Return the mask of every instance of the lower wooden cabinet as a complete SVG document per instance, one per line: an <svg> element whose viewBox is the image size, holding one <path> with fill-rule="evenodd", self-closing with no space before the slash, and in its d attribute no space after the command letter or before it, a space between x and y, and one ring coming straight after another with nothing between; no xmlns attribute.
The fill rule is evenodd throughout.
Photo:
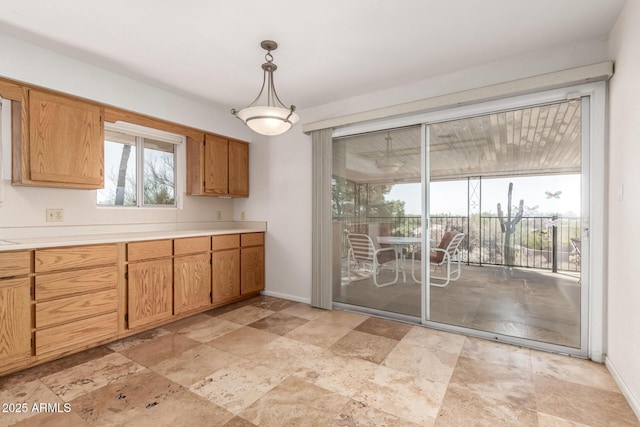
<svg viewBox="0 0 640 427"><path fill-rule="evenodd" d="M264 249L264 233L239 233L233 234L123 243L89 245L0 252L0 375L79 351L199 312L257 294L264 289L265 254Z"/></svg>
<svg viewBox="0 0 640 427"><path fill-rule="evenodd" d="M9 370L25 367L31 355L31 314L30 279L25 277L17 279L0 279L0 374Z"/></svg>
<svg viewBox="0 0 640 427"><path fill-rule="evenodd" d="M174 240L174 314L187 313L211 305L212 298L211 273L210 236L178 239Z"/></svg>
<svg viewBox="0 0 640 427"><path fill-rule="evenodd" d="M90 245L62 248L39 249L35 251L35 277L34 282L35 318L35 356L39 358L53 357L64 353L85 349L104 341L115 338L117 333L118 285L117 249L115 243L104 245Z"/></svg>
<svg viewBox="0 0 640 427"><path fill-rule="evenodd" d="M238 234L213 236L212 241L212 302L216 304L237 299L240 295L240 238Z"/></svg>
<svg viewBox="0 0 640 427"><path fill-rule="evenodd" d="M173 274L172 261L171 258L128 264L128 324L130 329L170 318L173 314L172 300L173 296Z"/></svg>
<svg viewBox="0 0 640 427"><path fill-rule="evenodd" d="M255 293L265 289L265 274L264 233L248 233L241 235L241 295Z"/></svg>

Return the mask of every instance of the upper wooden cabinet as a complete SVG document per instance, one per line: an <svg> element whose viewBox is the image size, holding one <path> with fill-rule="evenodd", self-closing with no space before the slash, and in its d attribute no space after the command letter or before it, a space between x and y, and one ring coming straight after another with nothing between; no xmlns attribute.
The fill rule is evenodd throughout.
<svg viewBox="0 0 640 427"><path fill-rule="evenodd" d="M104 132L102 118L102 107L96 104L73 98L36 90L25 88L22 102L13 102L13 184L24 185L92 189L102 188L104 184Z"/></svg>
<svg viewBox="0 0 640 427"><path fill-rule="evenodd" d="M248 143L207 134L202 142L189 138L187 144L187 194L194 195L224 196L233 197L249 197L249 147Z"/></svg>

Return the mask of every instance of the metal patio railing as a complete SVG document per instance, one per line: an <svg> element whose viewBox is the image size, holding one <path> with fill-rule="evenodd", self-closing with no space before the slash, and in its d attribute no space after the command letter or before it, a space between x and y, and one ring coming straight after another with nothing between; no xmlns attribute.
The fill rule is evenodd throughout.
<svg viewBox="0 0 640 427"><path fill-rule="evenodd" d="M580 272L580 256L571 241L578 241L580 237L580 218L553 216L524 216L516 226L511 243L515 257L512 266L545 269L555 272L559 271ZM456 230L466 234L462 247L462 261L471 265L505 265L502 252L504 236L498 216L432 216L430 220L429 239L433 242L439 242L446 231ZM421 236L421 217L411 216L403 217L369 217L365 218L347 217L334 217L333 221L341 221L343 225L342 241L343 253L346 253L346 233L351 232L367 233L374 223L379 235L414 237Z"/></svg>

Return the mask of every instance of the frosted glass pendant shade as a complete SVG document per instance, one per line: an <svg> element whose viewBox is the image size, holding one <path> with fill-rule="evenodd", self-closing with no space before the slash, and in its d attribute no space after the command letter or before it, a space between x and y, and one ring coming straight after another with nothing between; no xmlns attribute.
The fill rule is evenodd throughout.
<svg viewBox="0 0 640 427"><path fill-rule="evenodd" d="M250 128L257 133L270 136L282 134L291 128L299 120L299 116L294 112L289 109L271 106L256 106L245 108L237 112L236 116L244 122Z"/></svg>

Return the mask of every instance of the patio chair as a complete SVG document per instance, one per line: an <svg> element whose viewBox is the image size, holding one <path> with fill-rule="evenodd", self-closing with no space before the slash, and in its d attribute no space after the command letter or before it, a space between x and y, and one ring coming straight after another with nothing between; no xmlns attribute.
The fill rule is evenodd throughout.
<svg viewBox="0 0 640 427"><path fill-rule="evenodd" d="M398 258L394 248L376 248L370 236L365 234L350 234L347 235L349 247L348 253L347 272L349 279L349 284L352 280L351 275L351 268L352 264L366 271L372 277L376 287L388 286L397 282L398 278L399 268ZM395 276L393 280L382 283L378 283L378 277L382 269L395 270Z"/></svg>
<svg viewBox="0 0 640 427"><path fill-rule="evenodd" d="M460 233L456 231L449 231L444 234L438 246L431 249L429 261L432 269L431 279L444 280L443 284L431 281L431 286L443 287L447 286L450 282L459 279L461 272L461 264L459 247L465 237L465 233ZM419 251L412 254L412 276L414 281L420 283L415 274L416 267L414 262L422 260L422 253ZM443 268L446 273L443 277L434 274L437 268Z"/></svg>
<svg viewBox="0 0 640 427"><path fill-rule="evenodd" d="M576 256L576 263L580 264L581 258L581 240L577 238L571 238L570 241L573 248L573 250Z"/></svg>

